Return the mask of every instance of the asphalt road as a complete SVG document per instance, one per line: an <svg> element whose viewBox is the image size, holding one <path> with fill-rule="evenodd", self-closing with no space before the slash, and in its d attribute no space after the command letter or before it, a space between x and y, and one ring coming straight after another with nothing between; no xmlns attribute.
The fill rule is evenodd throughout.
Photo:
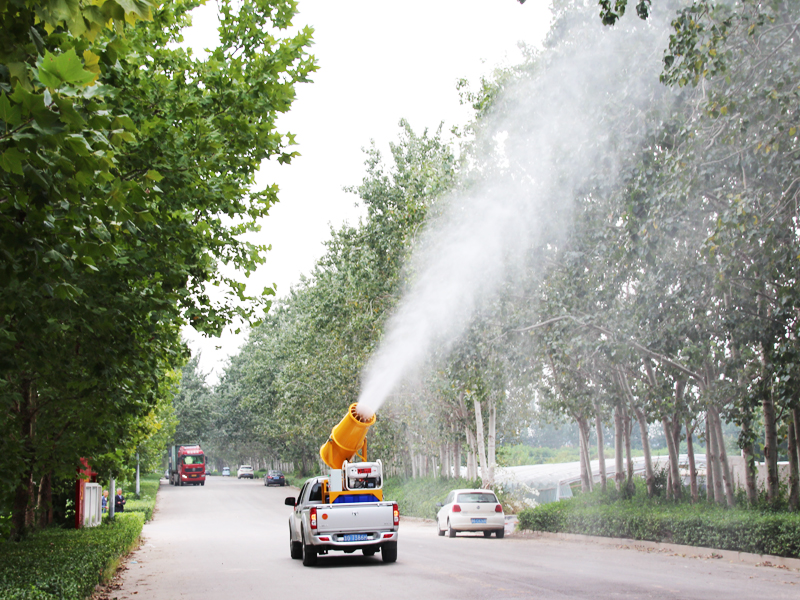
<svg viewBox="0 0 800 600"><path fill-rule="evenodd" d="M297 492L292 488L264 487L263 481L213 477L202 487L173 487L162 481L154 520L144 526L144 543L131 557L122 578L122 587L110 596L120 599L174 600L184 598L201 600L322 598L326 600L397 599L481 599L530 598L552 600L568 598L631 598L720 600L800 598L800 571L729 563L723 560L694 558L596 544L510 536L500 540L459 534L457 538L438 537L433 523L401 520L398 563L385 565L379 557L336 553L320 558L317 567L307 567L289 557L288 516L291 509L284 505L284 498Z"/></svg>

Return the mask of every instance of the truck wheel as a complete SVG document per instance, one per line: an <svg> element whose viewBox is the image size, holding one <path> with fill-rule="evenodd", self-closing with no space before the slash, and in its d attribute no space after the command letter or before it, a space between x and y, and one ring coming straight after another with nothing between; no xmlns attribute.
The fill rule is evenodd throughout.
<svg viewBox="0 0 800 600"><path fill-rule="evenodd" d="M303 558L303 554L302 543L293 541L291 531L291 525L290 527L290 555L292 559L299 559Z"/></svg>
<svg viewBox="0 0 800 600"><path fill-rule="evenodd" d="M179 485L181 487L185 486L184 485L184 482L181 478Z"/></svg>
<svg viewBox="0 0 800 600"><path fill-rule="evenodd" d="M384 544L381 549L382 559L384 563L392 563L396 562L397 558L397 542L390 542Z"/></svg>
<svg viewBox="0 0 800 600"><path fill-rule="evenodd" d="M457 537L456 536L456 530L452 528L452 527L448 518L447 527L447 531L448 537L453 538Z"/></svg>
<svg viewBox="0 0 800 600"><path fill-rule="evenodd" d="M204 486L205 482L201 482L200 485L203 486Z"/></svg>
<svg viewBox="0 0 800 600"><path fill-rule="evenodd" d="M499 538L503 538L504 536L504 529L500 529L496 531L496 537Z"/></svg>
<svg viewBox="0 0 800 600"><path fill-rule="evenodd" d="M314 566L317 562L317 554L316 550L313 546L309 544L305 544L304 536L302 545L301 543L302 553L302 561L304 566Z"/></svg>

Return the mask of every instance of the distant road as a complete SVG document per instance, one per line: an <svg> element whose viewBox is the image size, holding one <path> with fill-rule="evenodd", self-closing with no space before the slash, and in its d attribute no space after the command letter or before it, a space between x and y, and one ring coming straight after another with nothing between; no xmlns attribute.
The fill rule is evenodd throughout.
<svg viewBox="0 0 800 600"><path fill-rule="evenodd" d="M520 599L630 599L733 600L800 598L800 572L730 563L721 560L689 558L601 545L525 538L437 537L434 525L417 521L402 521L397 564L384 564L379 557L337 553L320 557L318 566L309 568L289 557L288 516L291 509L282 502L297 491L292 488L265 488L262 480L210 477L204 487L173 487L162 480L155 518L144 529L145 542L128 562L121 588L112 595L120 600L201 600L312 599L333 600Z"/></svg>

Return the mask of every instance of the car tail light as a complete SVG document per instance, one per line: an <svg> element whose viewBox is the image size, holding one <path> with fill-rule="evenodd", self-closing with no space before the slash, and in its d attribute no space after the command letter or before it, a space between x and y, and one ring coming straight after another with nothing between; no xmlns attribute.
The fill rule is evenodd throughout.
<svg viewBox="0 0 800 600"><path fill-rule="evenodd" d="M399 507L397 503L393 503L393 522L395 526L399 525Z"/></svg>
<svg viewBox="0 0 800 600"><path fill-rule="evenodd" d="M461 508L458 504L454 504L452 507L452 512L461 512Z"/></svg>
<svg viewBox="0 0 800 600"><path fill-rule="evenodd" d="M317 528L317 508L313 506L310 510L310 526L312 530L316 530Z"/></svg>
<svg viewBox="0 0 800 600"><path fill-rule="evenodd" d="M502 506L501 504L497 504L495 508L495 512L497 513L501 513L503 511Z"/></svg>

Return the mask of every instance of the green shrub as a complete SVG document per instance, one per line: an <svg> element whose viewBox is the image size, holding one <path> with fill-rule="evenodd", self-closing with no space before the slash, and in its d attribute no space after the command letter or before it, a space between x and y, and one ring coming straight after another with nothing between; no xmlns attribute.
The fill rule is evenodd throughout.
<svg viewBox="0 0 800 600"><path fill-rule="evenodd" d="M145 521L151 520L155 506L156 497L160 484L160 474L149 474L140 478L140 493L138 498L132 493L126 496L125 513L136 512L144 514ZM128 483L127 488L133 490L135 486Z"/></svg>
<svg viewBox="0 0 800 600"><path fill-rule="evenodd" d="M18 543L9 542L0 545L0 599L32 600L80 599L89 596L100 581L117 560L134 546L141 533L145 517L140 513L122 513L112 522L107 520L100 526L78 530L48 529L33 535Z"/></svg>
<svg viewBox="0 0 800 600"><path fill-rule="evenodd" d="M519 529L571 533L670 542L677 544L800 558L800 514L773 512L749 509L732 509L704 502L694 505L686 503L670 503L638 497L608 503L602 495L594 494L553 503L522 511L519 515ZM595 502L590 502L587 497L594 497Z"/></svg>

